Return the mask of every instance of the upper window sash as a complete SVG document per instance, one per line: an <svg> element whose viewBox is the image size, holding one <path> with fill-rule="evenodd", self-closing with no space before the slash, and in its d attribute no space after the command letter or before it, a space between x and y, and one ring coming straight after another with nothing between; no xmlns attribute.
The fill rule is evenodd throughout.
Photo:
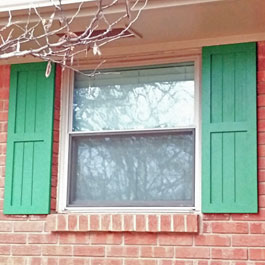
<svg viewBox="0 0 265 265"><path fill-rule="evenodd" d="M194 116L194 65L192 61L191 63L182 63L175 65L164 66L133 69L122 69L115 71L106 72L91 78L78 73L75 74L73 97L73 115L72 132L113 131L155 129L195 127Z"/></svg>

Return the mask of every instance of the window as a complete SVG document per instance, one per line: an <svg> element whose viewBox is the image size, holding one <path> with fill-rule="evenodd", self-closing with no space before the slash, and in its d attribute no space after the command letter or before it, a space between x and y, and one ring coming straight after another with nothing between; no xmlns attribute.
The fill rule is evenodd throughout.
<svg viewBox="0 0 265 265"><path fill-rule="evenodd" d="M201 102L199 98L198 76L200 72L198 68L199 57L188 57L193 63L185 63L173 65L119 70L105 73L91 80L85 80L82 75L76 75L75 89L72 71L64 70L63 80L60 150L60 189L58 210L84 211L137 212L200 210L200 150L202 150L202 211L206 213L254 213L258 212L257 165L256 65L256 43L244 43L230 45L206 47L202 50L202 71L203 81ZM51 182L53 101L55 70L47 79L42 75L46 68L46 63L12 65L10 88L8 126L7 157L5 183L4 214L47 214L50 210L50 186ZM200 143L200 122L203 128L202 149ZM202 120L200 116L199 101L202 106ZM90 206L105 206L100 208Z"/></svg>
<svg viewBox="0 0 265 265"><path fill-rule="evenodd" d="M195 114L195 96L194 63L188 62L171 65L166 65L151 67L122 69L107 71L91 79L80 73L75 74L74 83L69 102L72 111L68 129L69 149L69 156L67 205L71 207L115 206L134 207L144 206L161 207L194 207L195 201L195 137L196 133Z"/></svg>

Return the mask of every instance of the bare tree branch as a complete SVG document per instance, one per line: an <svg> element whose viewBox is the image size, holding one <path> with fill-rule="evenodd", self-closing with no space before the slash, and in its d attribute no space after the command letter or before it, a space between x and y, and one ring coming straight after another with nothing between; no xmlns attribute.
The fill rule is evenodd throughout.
<svg viewBox="0 0 265 265"><path fill-rule="evenodd" d="M73 24L79 19L78 17L85 1L78 4L74 15L70 18L65 15L64 11L64 7L61 0L57 4L52 1L53 7L50 16L42 16L41 10L34 6L28 9L25 22L16 21L11 11L8 14L8 19L7 24L0 28L0 59L6 59L14 57L32 56L48 62L47 67L46 76L50 72L51 62L59 64L64 68L68 68L77 71L73 66L79 55L84 53L85 57L89 51L95 56L101 56L101 47L111 42L119 39L133 36L133 34L128 32L132 25L136 22L146 5L148 0L113 0L109 1L103 0L97 0L97 10L92 18L88 16L86 23L81 32L74 32ZM108 10L119 4L124 5L124 12L111 17L108 16ZM120 31L113 31L122 23L123 27ZM102 61L96 69L97 69L104 63Z"/></svg>

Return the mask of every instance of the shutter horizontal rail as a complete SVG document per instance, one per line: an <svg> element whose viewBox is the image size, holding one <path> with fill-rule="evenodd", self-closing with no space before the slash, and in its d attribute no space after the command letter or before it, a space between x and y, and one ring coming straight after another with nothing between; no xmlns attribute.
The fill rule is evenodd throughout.
<svg viewBox="0 0 265 265"><path fill-rule="evenodd" d="M249 126L246 122L238 123L240 122L235 123L226 122L222 123L212 123L207 126L207 130L210 132L219 132L217 131L224 132L244 132L248 131L248 126Z"/></svg>
<svg viewBox="0 0 265 265"><path fill-rule="evenodd" d="M33 134L17 134L10 137L11 140L15 142L27 142L40 141L44 141L46 137L44 134L35 134L31 133Z"/></svg>

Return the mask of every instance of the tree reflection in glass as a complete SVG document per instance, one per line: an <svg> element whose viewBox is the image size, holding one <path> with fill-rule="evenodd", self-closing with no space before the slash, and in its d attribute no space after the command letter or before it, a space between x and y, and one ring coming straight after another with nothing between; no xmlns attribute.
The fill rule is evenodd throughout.
<svg viewBox="0 0 265 265"><path fill-rule="evenodd" d="M133 129L156 128L168 128L176 126L189 126L194 124L194 80L190 80L193 75L193 66L176 68L156 69L149 70L144 76L141 70L131 70L119 72L116 74L105 75L97 77L93 80L86 80L79 74L76 75L73 106L73 131L92 131ZM176 73L182 70L182 74Z"/></svg>
<svg viewBox="0 0 265 265"><path fill-rule="evenodd" d="M155 201L156 205L165 206L162 201L171 201L174 206L173 202L182 201L177 203L186 206L192 204L193 194L193 176L194 136L192 131L176 133L167 134L163 133L155 135L150 134L129 136L125 135L106 137L73 137L72 165L76 165L72 168L72 174L74 177L72 185L71 204L81 204L88 201L106 201L102 204L107 205L111 202L116 201L115 205L134 205L131 201L142 201L141 204L145 206L147 201Z"/></svg>

